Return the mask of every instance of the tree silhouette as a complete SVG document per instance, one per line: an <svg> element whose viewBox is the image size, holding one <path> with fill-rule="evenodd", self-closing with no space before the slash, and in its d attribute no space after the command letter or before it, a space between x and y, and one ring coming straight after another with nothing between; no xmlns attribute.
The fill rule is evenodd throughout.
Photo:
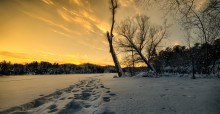
<svg viewBox="0 0 220 114"><path fill-rule="evenodd" d="M112 14L112 23L111 28L109 33L107 30L107 37L110 49L110 53L111 53L113 61L114 61L115 66L118 73L119 78L120 77L125 76L123 71L121 67L115 52L113 45L113 36L114 38L113 32L115 21L115 16L116 10L118 7L118 1L116 0L110 0L111 5L110 9Z"/></svg>
<svg viewBox="0 0 220 114"><path fill-rule="evenodd" d="M118 45L119 43L119 47L124 48L124 50L131 51L133 51L134 50L136 54L138 54L140 58L152 71L156 72L156 70L150 63L151 58L156 55L156 49L159 44L166 36L166 30L167 26L165 25L164 27L160 26L155 26L149 23L149 17L148 17L144 15L139 15L135 17L135 20L132 19L134 18L128 18L123 21L119 24L117 28L117 33L123 38L119 39ZM145 56L146 54L147 56L147 57Z"/></svg>

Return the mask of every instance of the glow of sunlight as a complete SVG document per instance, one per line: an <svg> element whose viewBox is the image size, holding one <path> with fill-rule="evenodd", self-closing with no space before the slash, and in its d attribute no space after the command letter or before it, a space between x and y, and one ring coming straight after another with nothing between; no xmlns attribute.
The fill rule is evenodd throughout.
<svg viewBox="0 0 220 114"><path fill-rule="evenodd" d="M5 60L19 63L23 63L35 61L46 61L50 62L82 64L83 63L92 63L102 65L114 65L109 50L108 44L105 33L111 28L111 14L109 10L109 2L106 0L95 1L87 0L67 0L63 1L57 0L38 0L31 2L27 0L25 1L17 0L13 2L7 1L0 3L0 14L1 15L0 22L0 61ZM140 13L144 13L135 5L133 0L119 0L121 7L117 10L116 17L116 23L129 16L133 16ZM169 43L173 45L173 42Z"/></svg>
<svg viewBox="0 0 220 114"><path fill-rule="evenodd" d="M174 46L179 45L181 44L178 42L174 42Z"/></svg>
<svg viewBox="0 0 220 114"><path fill-rule="evenodd" d="M208 1L209 0L196 0L195 2L196 8L195 6L196 11L199 11L203 9Z"/></svg>

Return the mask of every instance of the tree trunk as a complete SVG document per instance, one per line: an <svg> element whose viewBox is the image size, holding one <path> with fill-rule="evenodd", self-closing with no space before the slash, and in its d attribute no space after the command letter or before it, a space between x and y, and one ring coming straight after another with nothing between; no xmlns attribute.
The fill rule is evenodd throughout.
<svg viewBox="0 0 220 114"><path fill-rule="evenodd" d="M134 68L135 64L134 57L134 50L132 48L132 75L134 75Z"/></svg>
<svg viewBox="0 0 220 114"><path fill-rule="evenodd" d="M115 53L114 48L112 44L112 40L111 42L112 37L110 36L108 32L107 31L107 36L109 44L110 50L110 52L112 56L116 69L119 77L125 76L125 75L120 65L117 57Z"/></svg>
<svg viewBox="0 0 220 114"><path fill-rule="evenodd" d="M192 75L193 73L192 78L192 79L196 79L195 74L195 60L193 56L192 55L191 61L192 59ZM191 54L192 54L192 53L191 52Z"/></svg>
<svg viewBox="0 0 220 114"><path fill-rule="evenodd" d="M112 56L112 58L114 62L116 69L118 73L119 78L120 77L125 76L123 71L119 63L117 56L116 56L112 42L113 40L112 41L113 36L113 32L115 20L115 11L118 7L118 1L116 0L110 0L111 4L111 7L110 7L112 15L112 23L110 31L110 32L111 33L107 32L107 38L109 43L110 51L110 52Z"/></svg>
<svg viewBox="0 0 220 114"><path fill-rule="evenodd" d="M205 57L206 55L205 63L206 73L207 75L210 74L209 70L208 57L209 56L208 53L208 44L206 40L205 47Z"/></svg>
<svg viewBox="0 0 220 114"><path fill-rule="evenodd" d="M148 62L146 58L144 56L139 50L138 52L139 54L142 59L145 63L146 64L147 64L150 69L154 72L156 73L156 69L149 63Z"/></svg>
<svg viewBox="0 0 220 114"><path fill-rule="evenodd" d="M150 69L154 72L156 73L156 69L150 64L141 52L136 46L137 45L135 45L131 42L130 42L133 47L135 50L140 56L145 63L146 64L147 64Z"/></svg>

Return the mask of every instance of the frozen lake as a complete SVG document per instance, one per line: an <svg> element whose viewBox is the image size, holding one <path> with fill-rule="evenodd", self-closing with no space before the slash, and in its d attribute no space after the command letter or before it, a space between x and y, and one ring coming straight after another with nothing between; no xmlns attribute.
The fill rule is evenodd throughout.
<svg viewBox="0 0 220 114"><path fill-rule="evenodd" d="M42 96L39 95L46 95L51 93L57 90L58 89L62 89L67 87L81 80L83 80L89 77L101 76L108 75L114 75L112 74L70 74L66 75L40 75L20 76L8 76L0 77L0 110L9 108L11 107L20 105L33 100Z"/></svg>
<svg viewBox="0 0 220 114"><path fill-rule="evenodd" d="M199 113L204 114L220 114L220 79L216 79L198 78L194 80L186 77L179 77L174 75L170 77L151 78L147 77L131 77L113 78L114 74L76 74L72 75L61 75L27 76L18 76L0 77L0 113L11 114L18 113L29 114L48 114L46 113L55 114L106 114L144 114L148 113L159 114L195 114ZM18 106L15 108L10 108L10 107Z"/></svg>

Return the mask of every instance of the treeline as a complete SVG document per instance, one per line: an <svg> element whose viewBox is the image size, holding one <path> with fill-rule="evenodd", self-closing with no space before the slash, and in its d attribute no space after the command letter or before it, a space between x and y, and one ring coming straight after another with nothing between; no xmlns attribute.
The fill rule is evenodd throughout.
<svg viewBox="0 0 220 114"><path fill-rule="evenodd" d="M154 65L158 71L163 72L169 72L188 73L192 73L192 68L194 65L194 69L195 73L202 74L208 74L213 73L220 72L220 39L216 39L213 44L204 44L200 45L199 43L194 44L194 46L189 49L184 46L177 45L172 48L169 47L164 50L160 51L157 56L153 57L151 61L152 65L153 63ZM208 54L207 56L206 58L206 54Z"/></svg>
<svg viewBox="0 0 220 114"><path fill-rule="evenodd" d="M159 73L176 73L189 74L193 73L193 69L194 70L194 74L220 74L220 39L216 39L212 44L202 44L196 43L191 47L190 48L185 46L177 45L176 45L172 47L168 47L165 49L158 52L155 51L152 57L148 60L150 64L154 66L158 74ZM136 74L138 72L143 72L148 71L151 69L144 67L134 67L140 63L144 63L140 57L131 54L131 55L126 56L126 58L122 63L127 67L123 69L123 70L131 74L132 75ZM205 55L208 54L207 56Z"/></svg>
<svg viewBox="0 0 220 114"><path fill-rule="evenodd" d="M220 39L216 39L213 44L201 44L197 43L189 49L185 46L177 45L173 47L169 47L157 53L155 52L153 56L149 59L150 64L152 64L156 69L158 73L162 73L166 72L173 73L185 73L189 74L193 72L193 66L195 74L201 74L220 73ZM71 64L63 64L44 62L45 61L39 62L35 61L30 63L24 64L16 64L18 63L12 64L11 62L3 61L0 64L0 75L21 75L30 74L34 75L45 74L66 74L89 73L111 73L116 72L115 66L100 66L88 63L79 65ZM136 65L133 64L138 64L141 62L140 58L132 58L136 60L132 60L131 57L127 57L125 62L129 63L122 70L126 72L130 72L132 75L136 72L140 72L150 70L145 67L131 67ZM207 52L208 56L206 57Z"/></svg>
<svg viewBox="0 0 220 114"><path fill-rule="evenodd" d="M62 64L45 62L46 61L39 62L35 61L30 63L22 64L16 64L18 63L12 64L11 62L3 61L1 62L0 63L0 75L22 75L29 74L33 75L50 74L66 74L89 73L110 73L115 72L115 68L112 66L100 66L88 63L79 65L71 64Z"/></svg>

